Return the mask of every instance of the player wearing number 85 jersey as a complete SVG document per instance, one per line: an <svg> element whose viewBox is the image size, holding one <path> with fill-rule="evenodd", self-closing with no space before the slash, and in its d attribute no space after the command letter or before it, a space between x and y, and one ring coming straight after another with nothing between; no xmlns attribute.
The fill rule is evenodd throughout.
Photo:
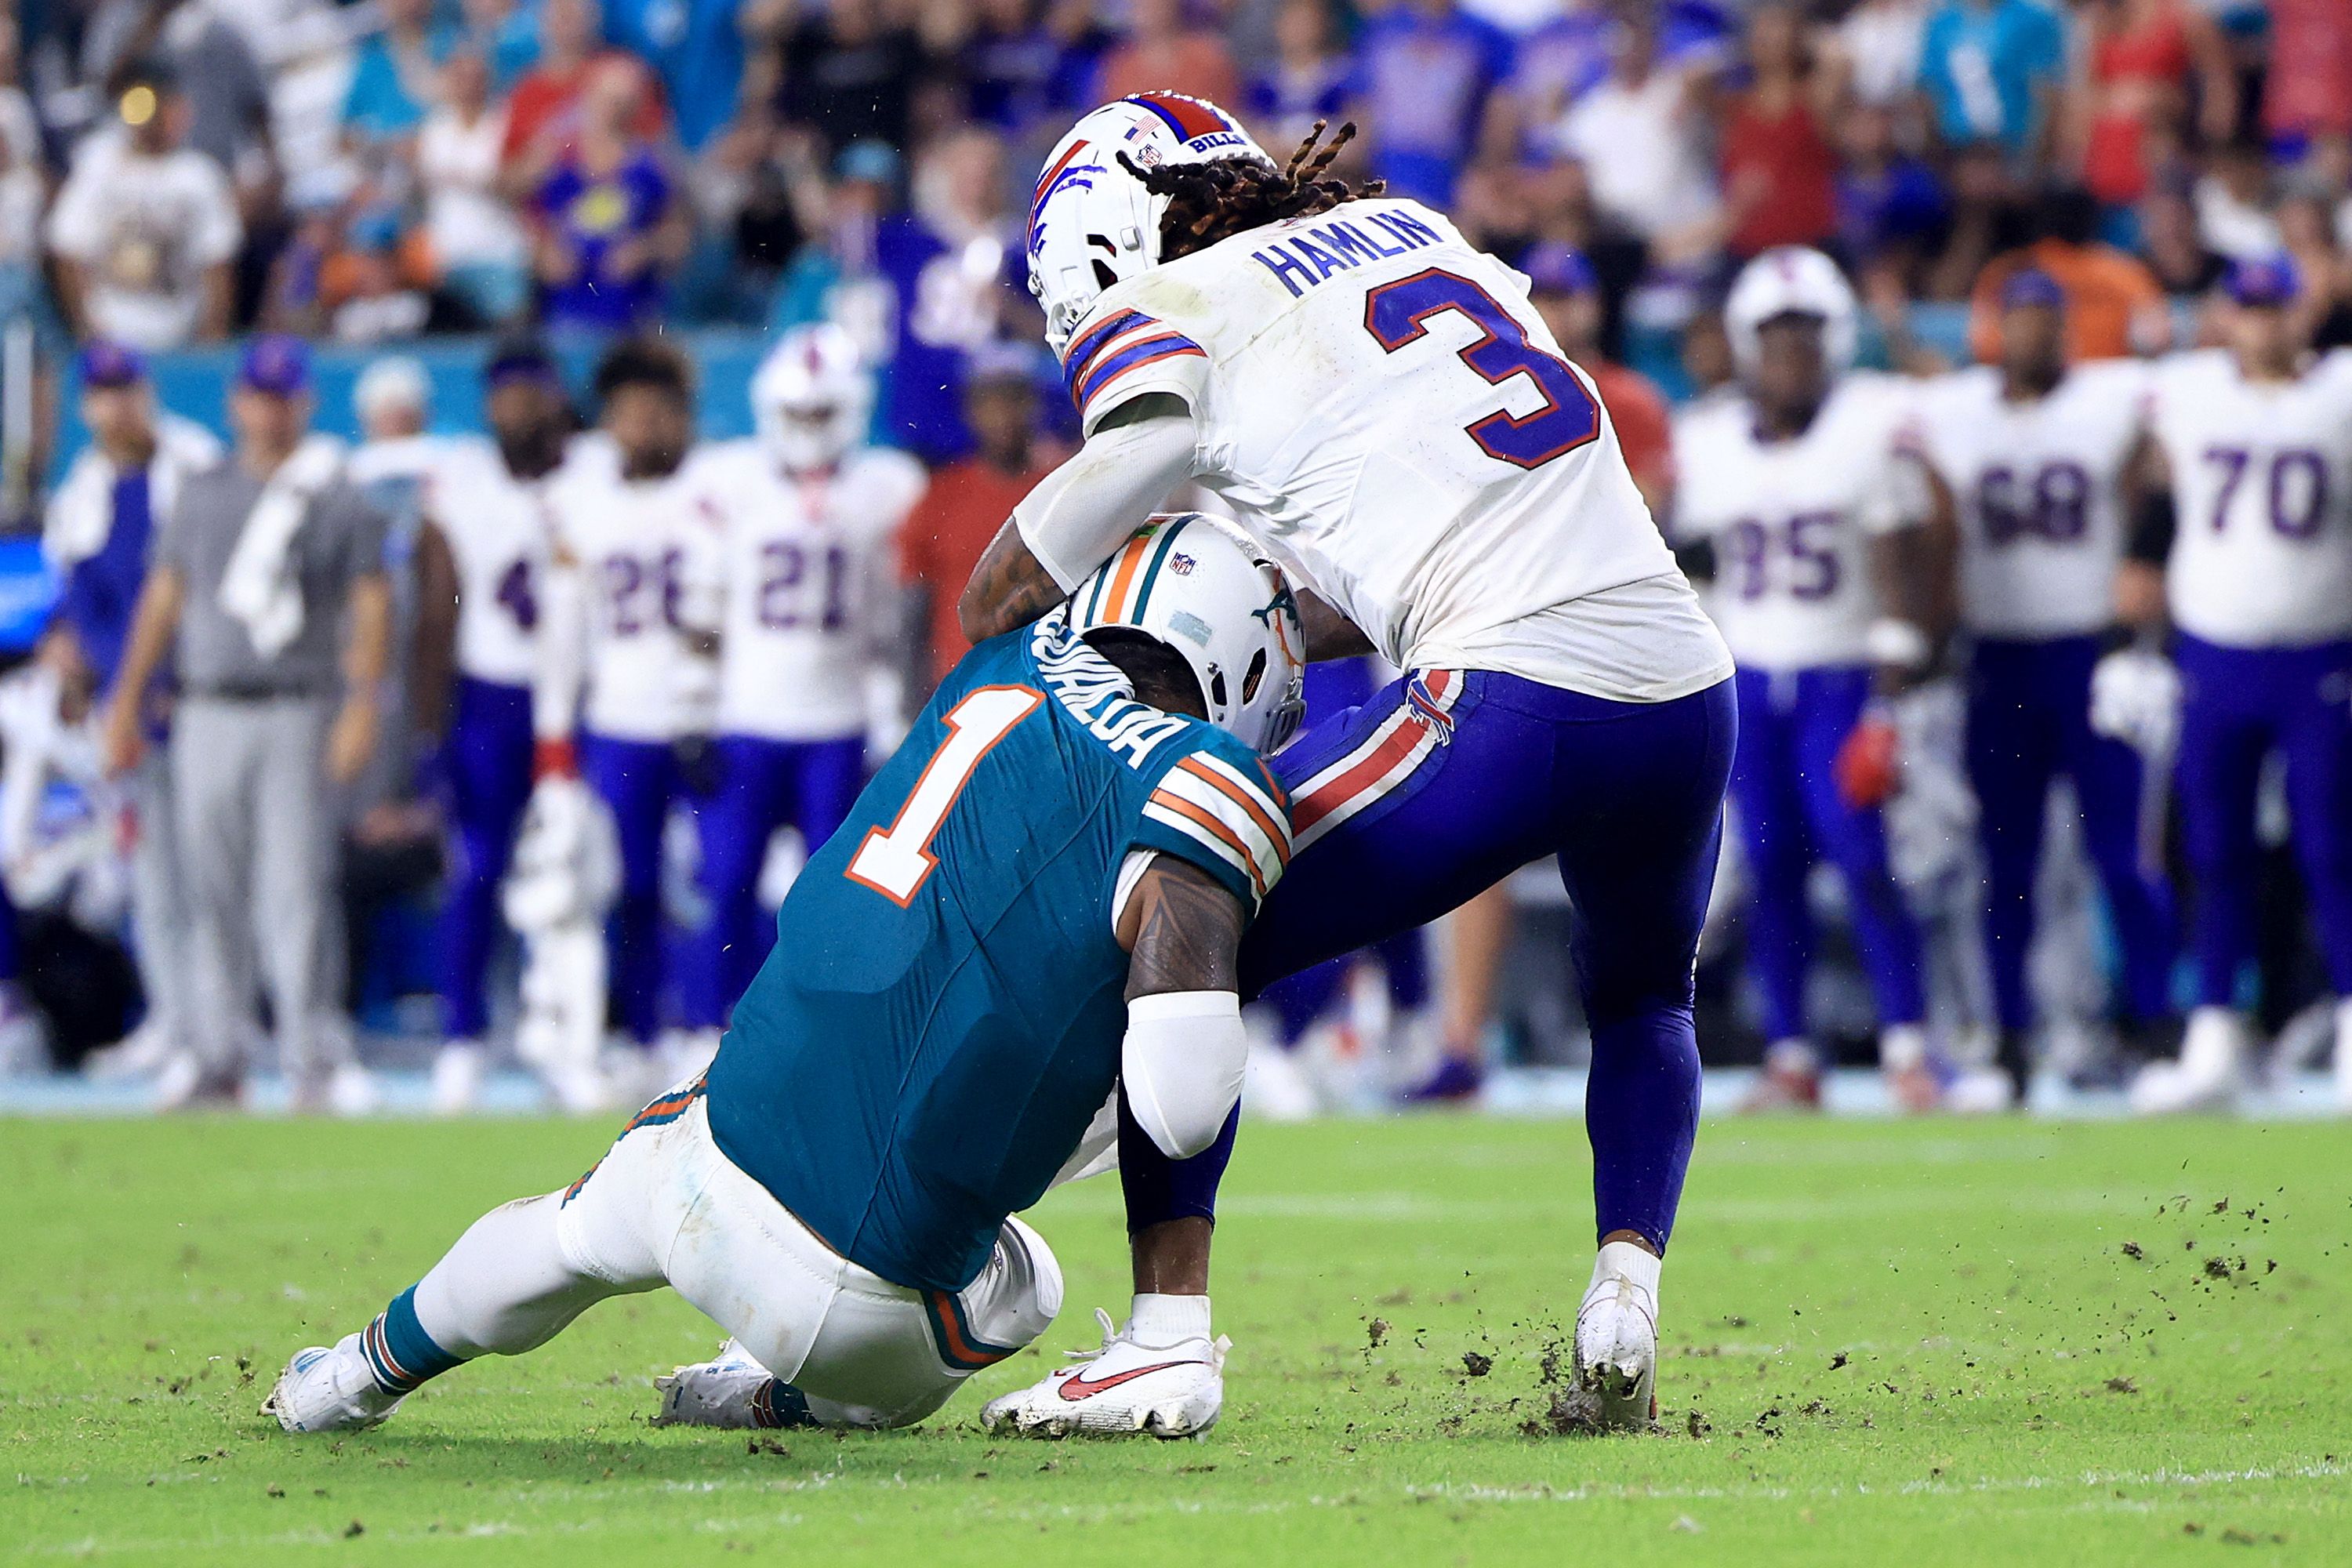
<svg viewBox="0 0 2352 1568"><path fill-rule="evenodd" d="M2294 846L2338 1007L2337 1085L2352 1109L2352 355L2340 351L2306 363L2294 310L2300 284L2287 261L2240 264L2227 279L2229 349L2171 357L2156 369L2150 419L2170 476L2172 508L2134 541L2121 595L2150 622L2162 619L2150 579L2160 569L2180 679L2179 788L2195 895L2191 931L2199 991L2179 1064L2152 1068L2135 1087L2135 1100L2148 1111L2209 1106L2232 1098L2244 1071L2245 1029L2233 1010L2239 972L2252 953L2255 913L2255 805L2259 777L2271 752L2282 756Z"/></svg>
<svg viewBox="0 0 2352 1568"><path fill-rule="evenodd" d="M2001 363L1937 378L1920 392L1916 428L1923 452L1956 496L1959 619L1970 635L1966 752L1987 868L1986 942L2004 1060L2022 1091L2032 1016L2025 980L2045 818L2053 777L2065 773L2121 952L2114 1010L2129 1033L2165 1016L2174 940L2159 835L2142 831L2162 818L2144 810L2143 761L2131 746L2092 729L2092 673L2115 617L2112 584L2124 542L2126 483L2142 441L2150 369L2144 361L2116 360L2065 364L2065 298L2049 276L2031 269L2010 279L2000 294Z"/></svg>
<svg viewBox="0 0 2352 1568"><path fill-rule="evenodd" d="M1879 1009L1881 1062L1899 1095L1916 1108L1933 1098L1925 1075L1920 934L1890 871L1882 810L1885 780L1857 780L1850 765L1873 698L1927 660L1923 616L1902 597L1918 582L1901 552L1917 542L1924 499L1916 468L1897 448L1906 403L1893 378L1850 371L1857 305L1836 266L1818 252L1790 247L1765 252L1739 275L1725 310L1746 394L1687 412L1675 426L1675 535L1712 559L1715 578L1711 606L1738 659L1739 744L1731 791L1753 880L1751 960L1762 994L1769 1048L1764 1099L1810 1103L1817 1099L1818 1067L1804 1013L1811 933L1805 883L1814 860L1829 859L1844 881L1859 951Z"/></svg>
<svg viewBox="0 0 2352 1568"><path fill-rule="evenodd" d="M1089 112L1049 155L1031 206L1030 272L1087 445L1023 501L976 571L961 606L968 635L992 636L1037 615L1087 575L1173 486L1194 480L1229 502L1255 539L1306 584L1310 657L1378 649L1405 678L1306 734L1276 765L1295 803L1299 856L1244 953L1247 990L1435 918L1530 860L1556 853L1581 919L1575 951L1594 1037L1590 1110L1601 1257L1579 1334L1580 1363L1616 1422L1648 1416L1657 1272L1695 1131L1698 1076L1690 982L1734 730L1727 654L1649 518L1591 381L1562 356L1517 272L1475 248L1438 212L1322 177L1339 145L1307 144L1278 166L1216 105L1148 92ZM1221 1157L1174 1169L1140 1149L1128 1171L1139 1278L1204 1278L1204 1253L1178 1266L1161 1247L1211 1214Z"/></svg>
<svg viewBox="0 0 2352 1568"><path fill-rule="evenodd" d="M823 324L785 333L754 376L751 392L759 436L716 449L709 465L724 512L715 795L701 812L701 882L711 910L683 987L687 1026L712 1031L765 957L774 932L759 916L754 891L772 835L789 823L813 854L835 831L863 784L869 679L878 672L877 643L889 633L885 595L890 542L926 483L919 465L903 454L864 445L872 405L871 379L842 329Z"/></svg>

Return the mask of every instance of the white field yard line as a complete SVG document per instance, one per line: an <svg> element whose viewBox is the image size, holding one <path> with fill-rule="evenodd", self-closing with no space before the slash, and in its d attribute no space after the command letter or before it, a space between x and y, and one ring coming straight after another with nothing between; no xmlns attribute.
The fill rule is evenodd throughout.
<svg viewBox="0 0 2352 1568"><path fill-rule="evenodd" d="M2195 1470L2092 1470L2071 1475L1917 1480L1886 1488L1847 1482L1812 1487L1497 1486L1445 1482L1275 1500L1150 1498L1088 1504L998 1504L975 1492L971 1522L1112 1522L1176 1515L1253 1516L1308 1509L1360 1509L1391 1501L1591 1504L1664 1502L1827 1501L1842 1500L1985 1497L2142 1488L2227 1488L2267 1483L2341 1479L2352 1468L2340 1461L2295 1466ZM446 1530L367 1531L366 1544L446 1543L454 1539L582 1536L598 1532L675 1529L648 1519L584 1520L576 1517L537 1523L489 1519ZM262 1535L99 1542L94 1537L46 1544L33 1550L47 1556L236 1550L290 1545L341 1545L339 1531L278 1531ZM782 1494L826 1488L835 1479L827 1472L799 1480L662 1482L651 1489L703 1495L747 1490ZM806 1514L781 1511L696 1520L697 1534L805 1525ZM827 1519L833 1524L903 1523L903 1510L886 1513L850 1512ZM623 1501L633 1489L604 1483L593 1491ZM899 1483L877 1479L860 1488L902 1495Z"/></svg>

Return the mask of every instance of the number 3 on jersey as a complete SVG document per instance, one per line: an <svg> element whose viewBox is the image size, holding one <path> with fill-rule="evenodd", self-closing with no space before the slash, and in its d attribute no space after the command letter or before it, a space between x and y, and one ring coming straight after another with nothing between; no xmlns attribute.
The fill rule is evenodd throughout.
<svg viewBox="0 0 2352 1568"><path fill-rule="evenodd" d="M949 733L929 760L890 826L871 828L844 872L845 876L907 908L939 861L929 846L984 756L1040 706L1043 694L1024 686L979 688L942 716Z"/></svg>
<svg viewBox="0 0 2352 1568"><path fill-rule="evenodd" d="M1374 288L1367 296L1365 326L1386 351L1393 353L1425 336L1428 318L1448 311L1457 312L1483 330L1484 336L1458 351L1458 357L1491 384L1502 385L1519 374L1526 374L1544 395L1544 405L1523 416L1499 411L1466 426L1465 432L1487 455L1526 469L1534 469L1596 438L1601 428L1600 406L1567 363L1530 342L1527 329L1479 284L1457 274L1433 268Z"/></svg>

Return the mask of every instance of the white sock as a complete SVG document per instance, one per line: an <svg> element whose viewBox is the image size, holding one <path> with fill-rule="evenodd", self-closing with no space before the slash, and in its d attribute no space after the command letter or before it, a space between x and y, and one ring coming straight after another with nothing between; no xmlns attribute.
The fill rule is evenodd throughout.
<svg viewBox="0 0 2352 1568"><path fill-rule="evenodd" d="M1771 1042L1766 1051L1764 1058L1766 1066L1776 1070L1811 1074L1819 1072L1821 1063L1818 1053L1810 1040L1800 1036Z"/></svg>
<svg viewBox="0 0 2352 1568"><path fill-rule="evenodd" d="M1601 1246L1586 1296L1589 1300L1604 1284L1621 1278L1645 1292L1654 1304L1657 1299L1663 1262L1661 1258L1633 1242L1613 1241Z"/></svg>
<svg viewBox="0 0 2352 1568"><path fill-rule="evenodd" d="M1883 1029L1879 1040L1879 1058L1882 1069L1887 1071L1906 1071L1916 1068L1925 1061L1927 1054L1927 1037L1924 1027L1916 1024L1888 1026Z"/></svg>
<svg viewBox="0 0 2352 1568"><path fill-rule="evenodd" d="M1205 1339L1210 1335L1211 1306L1209 1295L1181 1295L1141 1293L1134 1295L1126 1336L1138 1343L1153 1347L1170 1346L1190 1339Z"/></svg>

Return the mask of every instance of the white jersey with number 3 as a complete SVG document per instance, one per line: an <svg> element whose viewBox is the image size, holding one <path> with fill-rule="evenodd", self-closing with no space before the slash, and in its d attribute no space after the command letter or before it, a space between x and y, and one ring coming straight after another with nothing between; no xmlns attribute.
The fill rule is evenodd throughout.
<svg viewBox="0 0 2352 1568"><path fill-rule="evenodd" d="M1802 435L1779 441L1760 438L1757 412L1744 397L1712 400L1679 416L1673 429L1677 485L1674 526L1679 541L1712 540L1717 566L1708 605L1741 666L1778 671L1869 663L1868 628L1881 612L1870 574L1866 542L1907 521L1906 500L1918 483L1897 453L1908 404L1893 377L1857 372L1840 379Z"/></svg>
<svg viewBox="0 0 2352 1568"><path fill-rule="evenodd" d="M2250 382L2226 352L2210 351L2168 357L2155 367L2150 418L2171 470L2178 530L2167 570L2170 613L2180 628L2209 642L2243 647L2305 646L2352 636L2352 352L2330 353L2295 381Z"/></svg>
<svg viewBox="0 0 2352 1568"><path fill-rule="evenodd" d="M743 440L719 448L710 464L726 514L723 555L725 609L720 622L719 731L790 742L862 734L867 722L864 681L889 543L927 483L920 465L905 454L875 447L854 452L827 475L792 476L780 471L755 440Z"/></svg>
<svg viewBox="0 0 2352 1568"><path fill-rule="evenodd" d="M424 510L449 546L457 576L458 604L456 658L458 672L474 679L518 687L530 685L548 547L547 515L541 481L516 479L493 442L477 438L452 442L425 477Z"/></svg>
<svg viewBox="0 0 2352 1568"><path fill-rule="evenodd" d="M1924 455L1953 492L1958 514L1960 618L1974 632L1999 638L2042 639L2094 634L2113 622L2113 583L2126 532L2121 497L2123 476L2144 428L2150 368L2144 361L2109 360L2077 364L2044 396L2015 401L2004 397L2000 372L1980 366L1934 379L1918 392L1916 436Z"/></svg>
<svg viewBox="0 0 2352 1568"><path fill-rule="evenodd" d="M722 493L700 452L667 478L626 480L604 463L567 464L548 484L547 501L555 548L581 572L586 593L586 690L580 719L589 731L613 739L667 743L701 730L709 721L695 698L701 682L686 606L694 584L717 580L713 559L721 541Z"/></svg>
<svg viewBox="0 0 2352 1568"><path fill-rule="evenodd" d="M1173 394L1192 409L1197 476L1276 556L1352 620L1399 667L1480 667L1627 700L1664 700L1703 689L1729 674L1729 659L1653 524L1590 379L1566 361L1528 300L1525 277L1468 244L1445 217L1412 201L1366 198L1316 215L1249 230L1105 290L1074 332L1064 363L1066 384L1090 436L1112 410L1144 394Z"/></svg>

